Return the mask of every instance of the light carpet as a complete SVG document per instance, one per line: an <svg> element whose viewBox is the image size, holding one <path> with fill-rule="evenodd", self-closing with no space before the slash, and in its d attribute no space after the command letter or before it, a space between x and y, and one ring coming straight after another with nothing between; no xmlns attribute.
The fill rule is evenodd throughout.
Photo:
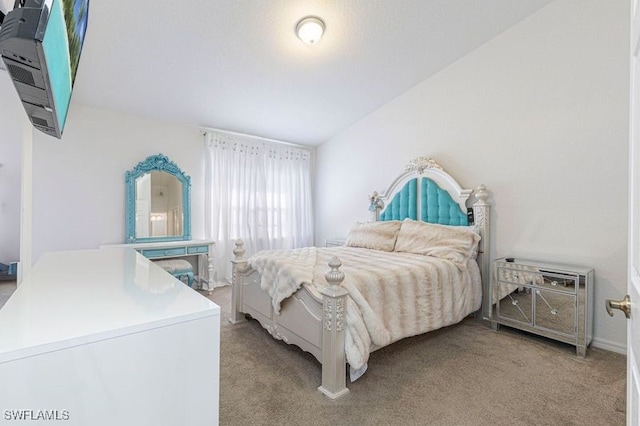
<svg viewBox="0 0 640 426"><path fill-rule="evenodd" d="M347 384L351 392L337 401L331 401L317 391L321 378L321 367L314 357L296 347L274 339L254 319L232 326L228 321L230 310L230 287L220 287L208 297L221 307L220 402L220 425L550 425L625 425L626 356L595 348L588 348L586 359L576 356L575 347L504 327L497 332L471 318L450 327L400 341L372 353L367 373L356 382Z"/></svg>

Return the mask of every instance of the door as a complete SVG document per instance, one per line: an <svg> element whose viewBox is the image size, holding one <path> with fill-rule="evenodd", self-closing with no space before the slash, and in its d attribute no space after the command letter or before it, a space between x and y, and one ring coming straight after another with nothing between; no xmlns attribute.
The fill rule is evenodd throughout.
<svg viewBox="0 0 640 426"><path fill-rule="evenodd" d="M631 27L630 60L631 64L630 75L631 93L630 108L630 126L629 211L629 235L628 264L629 272L628 293L631 303L631 313L628 321L627 340L627 425L640 425L639 401L640 389L640 373L639 369L640 353L640 312L638 308L640 301L640 13L639 0L631 0Z"/></svg>

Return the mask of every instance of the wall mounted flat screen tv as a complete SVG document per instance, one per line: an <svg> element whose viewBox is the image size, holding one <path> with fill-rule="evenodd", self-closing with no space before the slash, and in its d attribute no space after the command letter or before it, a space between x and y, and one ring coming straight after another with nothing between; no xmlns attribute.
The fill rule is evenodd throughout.
<svg viewBox="0 0 640 426"><path fill-rule="evenodd" d="M6 16L0 28L0 54L30 120L35 128L58 139L62 137L87 27L89 0L16 0L14 7Z"/></svg>

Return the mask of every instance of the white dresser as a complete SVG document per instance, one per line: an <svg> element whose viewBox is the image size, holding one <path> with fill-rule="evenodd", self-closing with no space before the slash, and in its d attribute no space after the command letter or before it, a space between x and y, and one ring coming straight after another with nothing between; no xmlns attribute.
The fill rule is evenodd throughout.
<svg viewBox="0 0 640 426"><path fill-rule="evenodd" d="M70 425L139 425L218 424L220 307L170 275L136 251L128 248L108 250L91 250L45 253L0 311L0 423L17 419L56 419Z"/></svg>

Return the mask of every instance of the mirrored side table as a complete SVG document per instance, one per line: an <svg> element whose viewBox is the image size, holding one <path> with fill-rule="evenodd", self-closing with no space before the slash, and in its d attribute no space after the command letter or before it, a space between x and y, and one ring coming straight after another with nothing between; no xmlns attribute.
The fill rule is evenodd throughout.
<svg viewBox="0 0 640 426"><path fill-rule="evenodd" d="M346 242L346 238L344 237L330 237L325 240L325 247L331 247L344 246Z"/></svg>
<svg viewBox="0 0 640 426"><path fill-rule="evenodd" d="M593 337L593 311L594 273L593 269L579 266L542 262L524 259L501 258L493 262L493 277L491 287L493 298L491 321L492 328L497 330L501 324L574 345L578 355L584 357Z"/></svg>

